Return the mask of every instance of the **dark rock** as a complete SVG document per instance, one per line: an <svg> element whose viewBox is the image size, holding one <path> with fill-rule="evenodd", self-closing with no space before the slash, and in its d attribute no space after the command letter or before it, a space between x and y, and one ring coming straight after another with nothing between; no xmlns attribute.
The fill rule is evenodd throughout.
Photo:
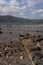
<svg viewBox="0 0 43 65"><path fill-rule="evenodd" d="M37 47L38 48L33 48L29 51L41 51L41 48Z"/></svg>
<svg viewBox="0 0 43 65"><path fill-rule="evenodd" d="M13 41L10 41L10 43L13 43Z"/></svg>
<svg viewBox="0 0 43 65"><path fill-rule="evenodd" d="M24 35L19 35L19 37L24 37Z"/></svg>
<svg viewBox="0 0 43 65"><path fill-rule="evenodd" d="M2 57L1 53L0 56L1 57Z"/></svg>
<svg viewBox="0 0 43 65"><path fill-rule="evenodd" d="M18 64L20 62L17 61L16 63Z"/></svg>
<svg viewBox="0 0 43 65"><path fill-rule="evenodd" d="M36 39L36 41L40 41L39 42L43 40L43 37Z"/></svg>
<svg viewBox="0 0 43 65"><path fill-rule="evenodd" d="M35 31L38 32L39 32L39 30Z"/></svg>
<svg viewBox="0 0 43 65"><path fill-rule="evenodd" d="M0 31L0 35L1 34L4 32Z"/></svg>
<svg viewBox="0 0 43 65"><path fill-rule="evenodd" d="M12 34L12 32L9 33Z"/></svg>
<svg viewBox="0 0 43 65"><path fill-rule="evenodd" d="M5 57L8 53L7 50L4 54Z"/></svg>
<svg viewBox="0 0 43 65"><path fill-rule="evenodd" d="M38 35L38 38L41 38L41 35Z"/></svg>
<svg viewBox="0 0 43 65"><path fill-rule="evenodd" d="M38 65L38 63L34 64L37 65Z"/></svg>

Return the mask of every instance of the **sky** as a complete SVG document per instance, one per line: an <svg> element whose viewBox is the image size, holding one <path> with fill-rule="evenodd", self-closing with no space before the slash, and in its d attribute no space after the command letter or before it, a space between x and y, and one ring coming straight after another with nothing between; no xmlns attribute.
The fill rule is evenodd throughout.
<svg viewBox="0 0 43 65"><path fill-rule="evenodd" d="M12 16L24 18L33 19L43 19L43 0L0 0L0 15L6 15L4 16L9 15L11 15Z"/></svg>

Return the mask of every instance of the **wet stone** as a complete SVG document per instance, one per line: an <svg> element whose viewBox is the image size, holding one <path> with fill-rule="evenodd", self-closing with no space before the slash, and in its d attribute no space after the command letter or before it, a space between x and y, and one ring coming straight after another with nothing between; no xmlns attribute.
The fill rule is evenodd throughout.
<svg viewBox="0 0 43 65"><path fill-rule="evenodd" d="M10 43L13 43L13 41L10 41Z"/></svg>
<svg viewBox="0 0 43 65"><path fill-rule="evenodd" d="M1 34L4 32L0 31L0 35Z"/></svg>
<svg viewBox="0 0 43 65"><path fill-rule="evenodd" d="M8 32L11 34L12 34L12 32Z"/></svg>

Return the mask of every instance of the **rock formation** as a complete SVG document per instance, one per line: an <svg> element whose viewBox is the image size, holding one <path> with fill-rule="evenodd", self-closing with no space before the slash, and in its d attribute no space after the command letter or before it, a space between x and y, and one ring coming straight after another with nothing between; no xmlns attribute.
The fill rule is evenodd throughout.
<svg viewBox="0 0 43 65"><path fill-rule="evenodd" d="M22 43L22 45L24 45L24 48L27 53L28 56L32 62L33 65L43 65L43 61L41 61L40 57L43 58L43 48L42 48L43 47L43 42L41 46L41 43L40 40L43 40L41 39L41 36L38 35L38 36L33 36L29 34L29 35L26 34L26 35L23 35L23 36L21 34L20 41ZM36 38L38 39L36 40ZM38 41L37 41L38 40ZM34 42L35 41L35 42Z"/></svg>

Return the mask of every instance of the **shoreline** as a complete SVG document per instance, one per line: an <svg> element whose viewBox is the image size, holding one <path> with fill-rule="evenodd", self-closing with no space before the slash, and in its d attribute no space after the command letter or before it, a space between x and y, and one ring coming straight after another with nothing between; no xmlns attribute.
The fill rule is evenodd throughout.
<svg viewBox="0 0 43 65"><path fill-rule="evenodd" d="M22 26L16 25L18 26L14 25L0 25L0 44L2 41L2 43L6 42L4 43L8 42L9 44L10 41L14 41L19 39L19 35L22 34L30 33L32 35L39 35L43 36L43 30L34 30L21 25Z"/></svg>

